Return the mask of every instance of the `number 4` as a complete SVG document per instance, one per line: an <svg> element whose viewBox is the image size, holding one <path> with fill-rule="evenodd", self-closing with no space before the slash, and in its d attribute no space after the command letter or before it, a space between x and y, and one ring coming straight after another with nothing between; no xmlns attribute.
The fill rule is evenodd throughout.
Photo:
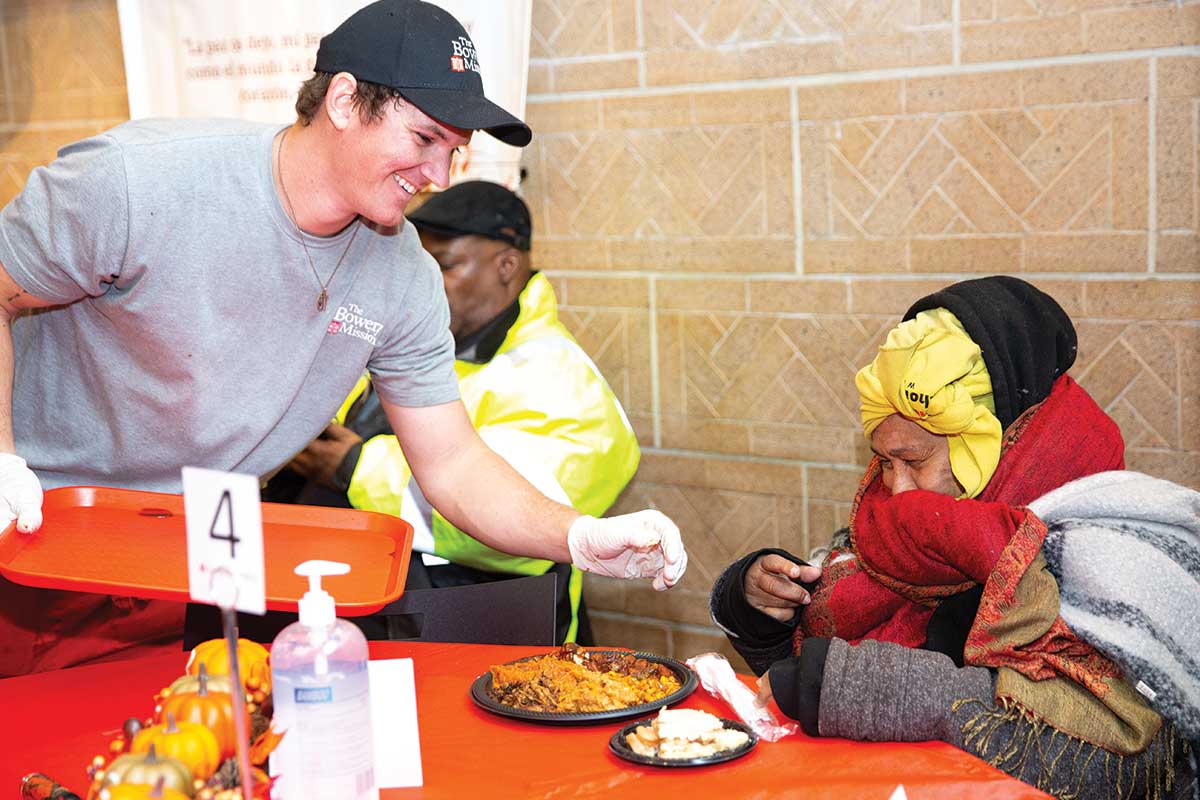
<svg viewBox="0 0 1200 800"><path fill-rule="evenodd" d="M230 546L230 558L236 558L235 548L237 543L241 541L235 534L233 528L231 492L227 489L223 491L210 528L209 537L215 540L228 541ZM222 520L222 512L224 512L224 520L223 533L218 533L218 527Z"/></svg>

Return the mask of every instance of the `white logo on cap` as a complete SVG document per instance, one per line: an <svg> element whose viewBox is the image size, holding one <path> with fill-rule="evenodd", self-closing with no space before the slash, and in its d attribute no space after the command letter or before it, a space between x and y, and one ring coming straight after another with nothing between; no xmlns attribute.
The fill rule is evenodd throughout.
<svg viewBox="0 0 1200 800"><path fill-rule="evenodd" d="M475 48L472 41L467 36L461 36L451 42L453 52L450 61L451 69L456 72L464 72L468 70L480 72Z"/></svg>

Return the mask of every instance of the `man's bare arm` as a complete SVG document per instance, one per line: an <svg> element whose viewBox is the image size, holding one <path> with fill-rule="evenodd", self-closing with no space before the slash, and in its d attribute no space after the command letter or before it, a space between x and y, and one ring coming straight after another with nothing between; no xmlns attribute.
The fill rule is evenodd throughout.
<svg viewBox="0 0 1200 800"><path fill-rule="evenodd" d="M49 306L51 303L25 292L10 276L4 266L0 263L0 452L13 453L15 449L12 419L12 397L14 366L14 358L11 331L11 320L22 310Z"/></svg>
<svg viewBox="0 0 1200 800"><path fill-rule="evenodd" d="M545 497L480 439L460 401L428 407L401 407L383 401L384 408L415 477L428 500L447 519L482 542L501 551L567 563L573 560L567 544L567 531L580 513Z"/></svg>

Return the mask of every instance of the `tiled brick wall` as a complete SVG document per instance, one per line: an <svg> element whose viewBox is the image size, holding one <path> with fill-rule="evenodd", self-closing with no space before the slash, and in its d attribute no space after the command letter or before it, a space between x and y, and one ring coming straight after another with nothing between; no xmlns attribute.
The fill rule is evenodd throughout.
<svg viewBox="0 0 1200 800"><path fill-rule="evenodd" d="M96 133L128 119L125 77L115 0L0 0L0 207L21 189L32 167L51 161L60 146Z"/></svg>
<svg viewBox="0 0 1200 800"><path fill-rule="evenodd" d="M663 595L641 586L588 577L587 593L599 639L684 656L727 645L706 617L707 590L724 565L753 548L776 545L807 552L841 526L868 452L860 432L852 378L913 299L956 280L992 272L1024 275L1056 296L1078 324L1081 351L1073 373L1119 423L1128 444L1129 466L1200 489L1200 2L1124 3L1113 0L901 0L891 3L733 0L534 0L530 117L537 136L526 154L537 264L554 278L568 320L626 402L644 447L643 467L615 511L654 505L678 520L688 543L692 566L681 587Z"/></svg>
<svg viewBox="0 0 1200 800"><path fill-rule="evenodd" d="M643 465L615 511L655 505L678 520L688 541L692 565L681 587L662 595L637 584L589 579L587 591L600 640L682 656L725 645L707 620L706 597L714 576L740 553L769 544L805 551L845 522L850 497L866 457L851 379L911 300L958 278L993 272L1022 273L1053 293L1078 322L1081 349L1074 374L1122 426L1132 467L1200 488L1200 1L1115 3L1105 0L902 0L891 3L734 0L534 0L529 118L538 135L526 154L538 265L554 279L566 321L618 391L644 445ZM0 0L0 204L18 191L32 166L49 161L57 147L122 121L128 113L114 0Z"/></svg>

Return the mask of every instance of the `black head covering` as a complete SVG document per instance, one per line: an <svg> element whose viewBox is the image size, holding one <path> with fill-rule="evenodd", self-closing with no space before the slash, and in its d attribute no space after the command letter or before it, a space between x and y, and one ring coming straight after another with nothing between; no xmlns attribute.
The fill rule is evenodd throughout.
<svg viewBox="0 0 1200 800"><path fill-rule="evenodd" d="M1023 411L1047 398L1055 380L1073 365L1077 351L1076 332L1070 319L1054 299L1027 282L1010 276L991 276L954 284L917 301L906 312L904 320L913 319L918 312L944 307L957 317L972 340L979 345L991 380L996 414L1003 428L1007 428Z"/></svg>

